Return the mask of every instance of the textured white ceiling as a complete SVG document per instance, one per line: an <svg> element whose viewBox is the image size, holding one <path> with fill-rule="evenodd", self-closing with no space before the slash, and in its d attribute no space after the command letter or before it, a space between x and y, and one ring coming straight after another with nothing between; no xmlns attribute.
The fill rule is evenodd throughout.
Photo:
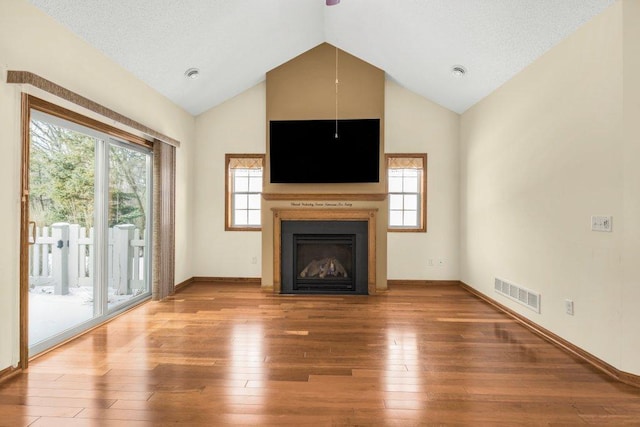
<svg viewBox="0 0 640 427"><path fill-rule="evenodd" d="M325 41L382 69L399 84L453 111L461 113L492 92L553 46L617 0L343 0L339 5L326 7L323 0L29 0L143 81L195 116L264 80L266 72ZM464 78L456 78L450 72L452 65L463 65L469 71ZM185 78L183 73L192 66L201 70L200 78L192 81Z"/></svg>

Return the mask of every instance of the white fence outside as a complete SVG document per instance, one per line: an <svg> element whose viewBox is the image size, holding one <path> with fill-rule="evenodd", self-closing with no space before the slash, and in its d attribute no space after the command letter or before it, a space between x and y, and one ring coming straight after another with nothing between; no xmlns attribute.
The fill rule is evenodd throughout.
<svg viewBox="0 0 640 427"><path fill-rule="evenodd" d="M70 286L93 286L94 278L94 229L87 229L76 224L57 223L48 227L36 228L36 235L30 238L36 242L30 246L29 273L30 286L54 285L54 294L66 295ZM141 231L129 223L108 228L108 271L109 287L113 288L115 294L126 295L145 289L144 258L147 252Z"/></svg>

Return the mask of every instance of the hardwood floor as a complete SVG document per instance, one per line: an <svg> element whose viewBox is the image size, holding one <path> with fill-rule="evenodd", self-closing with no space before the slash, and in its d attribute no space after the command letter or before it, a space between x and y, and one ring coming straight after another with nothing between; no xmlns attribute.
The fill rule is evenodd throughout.
<svg viewBox="0 0 640 427"><path fill-rule="evenodd" d="M279 296L263 292L256 285L195 283L164 302L150 302L72 342L33 361L28 371L0 385L0 426L106 426L319 425L323 426L372 425L406 426L432 424L487 426L502 425L640 425L640 389L621 384L546 342L458 286L395 286L383 296Z"/></svg>

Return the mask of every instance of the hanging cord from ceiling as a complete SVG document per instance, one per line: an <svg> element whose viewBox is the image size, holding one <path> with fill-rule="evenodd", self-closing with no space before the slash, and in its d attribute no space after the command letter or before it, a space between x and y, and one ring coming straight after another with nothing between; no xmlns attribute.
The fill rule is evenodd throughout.
<svg viewBox="0 0 640 427"><path fill-rule="evenodd" d="M339 138L338 127L338 116L339 106L338 102L339 90L339 86L338 63L338 49L336 46L335 51L335 131L334 138L337 139Z"/></svg>

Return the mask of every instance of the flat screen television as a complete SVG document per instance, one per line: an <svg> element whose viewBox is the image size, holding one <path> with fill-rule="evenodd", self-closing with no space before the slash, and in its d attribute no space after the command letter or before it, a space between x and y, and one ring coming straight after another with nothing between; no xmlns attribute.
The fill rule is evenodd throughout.
<svg viewBox="0 0 640 427"><path fill-rule="evenodd" d="M270 183L362 183L379 182L380 148L380 119L343 119L337 120L300 120L270 121L269 129L270 135Z"/></svg>

